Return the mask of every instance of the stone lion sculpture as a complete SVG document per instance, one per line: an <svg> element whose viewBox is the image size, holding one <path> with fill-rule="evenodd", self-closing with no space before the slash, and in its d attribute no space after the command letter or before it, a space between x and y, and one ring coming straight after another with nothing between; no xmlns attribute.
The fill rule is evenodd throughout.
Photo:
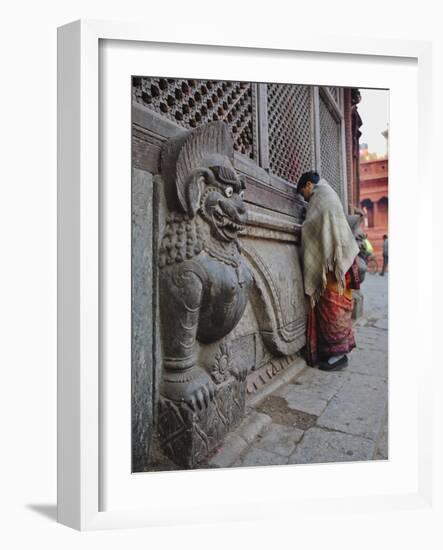
<svg viewBox="0 0 443 550"><path fill-rule="evenodd" d="M184 403L193 411L206 410L217 392L217 385L229 377L244 380L247 373L230 369L226 362L218 361L213 370L199 364L198 352L200 346L221 340L237 325L245 310L252 277L242 257L238 238L248 218L243 196L245 185L234 169L233 142L225 122L213 122L169 140L161 151L161 171L169 213L161 242L158 259L160 271L159 279L163 366L161 396L175 403Z"/></svg>

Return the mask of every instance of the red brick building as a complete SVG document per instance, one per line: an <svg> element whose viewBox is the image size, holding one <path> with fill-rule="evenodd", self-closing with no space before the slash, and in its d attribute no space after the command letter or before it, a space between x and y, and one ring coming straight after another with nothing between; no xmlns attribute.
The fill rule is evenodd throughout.
<svg viewBox="0 0 443 550"><path fill-rule="evenodd" d="M374 248L374 251L381 270L382 260L383 234L388 234L388 209L389 205L388 196L388 158L383 158L372 160L360 160L360 205L365 215L364 220L364 229L368 236L368 238Z"/></svg>

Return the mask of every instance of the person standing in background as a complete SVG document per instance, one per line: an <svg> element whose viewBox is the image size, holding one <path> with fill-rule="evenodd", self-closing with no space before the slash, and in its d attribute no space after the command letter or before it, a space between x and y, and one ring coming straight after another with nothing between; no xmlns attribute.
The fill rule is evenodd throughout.
<svg viewBox="0 0 443 550"><path fill-rule="evenodd" d="M387 235L383 235L383 266L380 275L383 276L388 265L388 237Z"/></svg>

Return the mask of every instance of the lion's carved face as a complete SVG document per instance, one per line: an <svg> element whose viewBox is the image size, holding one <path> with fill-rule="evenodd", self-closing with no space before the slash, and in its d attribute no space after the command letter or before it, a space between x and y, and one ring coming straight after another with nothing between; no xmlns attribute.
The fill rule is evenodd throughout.
<svg viewBox="0 0 443 550"><path fill-rule="evenodd" d="M234 172L212 168L215 178L211 185L207 186L202 195L200 209L202 216L210 226L211 233L213 237L220 241L229 242L237 239L239 233L243 231L247 220L247 215L246 206L243 200L244 186L244 182L238 178Z"/></svg>
<svg viewBox="0 0 443 550"><path fill-rule="evenodd" d="M187 212L171 212L167 218L159 253L159 264L161 268L188 260L199 254L206 246L210 244L211 238L219 242L222 248L226 248L238 254L238 249L235 244L239 234L244 230L247 220L247 214L246 205L243 200L243 195L245 184L237 175L232 167L217 166L209 168L198 168L190 175L188 187L187 203L189 206Z"/></svg>

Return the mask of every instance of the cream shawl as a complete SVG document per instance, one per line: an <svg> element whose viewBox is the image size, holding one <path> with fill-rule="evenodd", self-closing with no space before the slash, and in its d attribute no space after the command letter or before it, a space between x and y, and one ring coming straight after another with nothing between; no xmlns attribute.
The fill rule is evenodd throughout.
<svg viewBox="0 0 443 550"><path fill-rule="evenodd" d="M328 271L333 272L338 282L339 293L343 293L345 286L345 275L351 266L359 251L355 238L351 230L338 195L325 180L321 179L315 186L307 208L306 217L302 227L301 247L305 293L310 297L312 307L317 302L326 287L327 282L326 275Z"/></svg>

